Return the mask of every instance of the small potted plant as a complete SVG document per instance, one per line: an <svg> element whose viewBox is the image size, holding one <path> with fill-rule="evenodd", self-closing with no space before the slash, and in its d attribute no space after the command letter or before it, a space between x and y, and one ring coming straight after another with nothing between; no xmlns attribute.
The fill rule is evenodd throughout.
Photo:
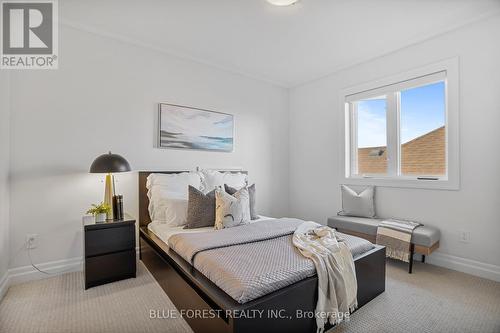
<svg viewBox="0 0 500 333"><path fill-rule="evenodd" d="M96 224L97 223L102 222L106 222L107 214L111 211L111 207L108 205L101 202L99 205L94 204L93 203L91 208L87 211L87 214L91 214L94 215Z"/></svg>

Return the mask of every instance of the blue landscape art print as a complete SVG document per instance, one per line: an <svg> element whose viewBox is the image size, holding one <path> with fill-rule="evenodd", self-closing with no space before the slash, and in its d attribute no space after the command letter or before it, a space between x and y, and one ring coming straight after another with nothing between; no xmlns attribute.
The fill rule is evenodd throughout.
<svg viewBox="0 0 500 333"><path fill-rule="evenodd" d="M233 115L211 111L175 105L161 103L159 106L159 147L164 148L190 149L229 152L233 152L234 128L234 119Z"/></svg>

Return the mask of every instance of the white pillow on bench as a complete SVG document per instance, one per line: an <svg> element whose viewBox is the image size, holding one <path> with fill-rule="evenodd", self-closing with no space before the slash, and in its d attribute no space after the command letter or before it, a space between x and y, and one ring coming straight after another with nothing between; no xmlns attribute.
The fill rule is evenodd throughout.
<svg viewBox="0 0 500 333"><path fill-rule="evenodd" d="M375 212L374 195L375 190L373 186L369 186L360 192L357 192L345 185L341 185L342 203L342 210L337 214L345 216L352 216L372 218L376 216Z"/></svg>

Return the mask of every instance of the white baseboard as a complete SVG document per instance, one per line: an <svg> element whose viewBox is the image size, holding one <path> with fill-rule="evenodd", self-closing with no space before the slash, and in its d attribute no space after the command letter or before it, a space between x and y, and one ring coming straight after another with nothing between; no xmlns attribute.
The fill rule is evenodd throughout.
<svg viewBox="0 0 500 333"><path fill-rule="evenodd" d="M9 284L13 285L30 281L48 278L70 272L82 271L83 267L82 265L83 261L81 256L73 258L37 264L36 265L39 269L51 274L45 274L40 272L30 265L11 269L9 271Z"/></svg>
<svg viewBox="0 0 500 333"><path fill-rule="evenodd" d="M75 257L73 258L37 264L36 265L39 269L50 274L45 274L40 272L30 265L9 269L7 273L0 279L0 301L6 293L9 287L16 284L53 277L59 275L72 272L83 271L83 257ZM139 247L136 247L137 259L139 252Z"/></svg>
<svg viewBox="0 0 500 333"><path fill-rule="evenodd" d="M425 258L427 263L466 273L472 275L500 282L500 266L485 263L469 259L459 257L442 253L436 252Z"/></svg>
<svg viewBox="0 0 500 333"><path fill-rule="evenodd" d="M9 272L7 271L4 275L4 276L0 278L0 301L1 301L7 292L7 291L9 287Z"/></svg>
<svg viewBox="0 0 500 333"><path fill-rule="evenodd" d="M10 268L0 281L0 302L7 292L9 287L13 285L30 281L53 277L59 275L71 272L80 271L83 269L82 262L82 257L77 257L75 258L67 259L39 264L37 264L38 269L51 274L47 274L40 272L30 265L11 269Z"/></svg>

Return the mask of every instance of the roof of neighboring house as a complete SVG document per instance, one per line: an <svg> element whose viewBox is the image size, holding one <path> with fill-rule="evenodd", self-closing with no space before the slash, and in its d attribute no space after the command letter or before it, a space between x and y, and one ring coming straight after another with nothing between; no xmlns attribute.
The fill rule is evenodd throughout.
<svg viewBox="0 0 500 333"><path fill-rule="evenodd" d="M401 149L401 166L402 174L429 175L441 175L446 173L446 166L445 127L443 126L402 144ZM367 147L358 149L358 170L359 174L376 174L385 173L387 169L387 157L386 146L380 146L376 147Z"/></svg>

